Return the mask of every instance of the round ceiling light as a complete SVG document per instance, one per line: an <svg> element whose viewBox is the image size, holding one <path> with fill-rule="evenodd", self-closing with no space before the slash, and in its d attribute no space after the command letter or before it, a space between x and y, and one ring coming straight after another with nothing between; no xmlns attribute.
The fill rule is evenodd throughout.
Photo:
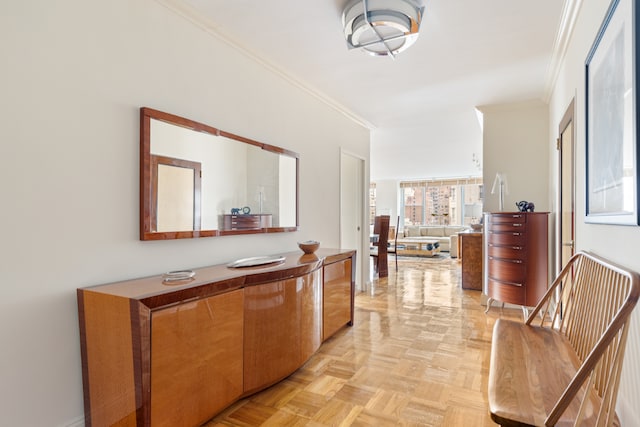
<svg viewBox="0 0 640 427"><path fill-rule="evenodd" d="M374 56L392 56L407 49L416 41L424 9L416 0L351 0L345 8L342 17L345 35L349 48L360 48Z"/></svg>

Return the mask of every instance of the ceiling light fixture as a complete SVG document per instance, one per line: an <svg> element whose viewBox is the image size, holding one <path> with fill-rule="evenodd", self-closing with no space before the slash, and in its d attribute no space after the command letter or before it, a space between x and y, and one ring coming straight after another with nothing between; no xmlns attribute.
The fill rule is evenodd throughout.
<svg viewBox="0 0 640 427"><path fill-rule="evenodd" d="M416 41L424 10L424 6L420 4L420 0L351 0L343 11L342 18L347 45L350 49L359 48L374 56L394 56L408 48Z"/></svg>

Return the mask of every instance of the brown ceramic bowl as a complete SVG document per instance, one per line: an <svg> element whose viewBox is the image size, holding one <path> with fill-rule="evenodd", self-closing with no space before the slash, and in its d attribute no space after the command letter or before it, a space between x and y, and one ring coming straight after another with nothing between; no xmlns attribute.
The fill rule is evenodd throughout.
<svg viewBox="0 0 640 427"><path fill-rule="evenodd" d="M320 242L312 240L307 240L309 241L298 242L298 245L301 250L306 254L312 254L319 248L320 244Z"/></svg>
<svg viewBox="0 0 640 427"><path fill-rule="evenodd" d="M481 225L483 224L470 224L472 230L477 231L481 231L483 226Z"/></svg>

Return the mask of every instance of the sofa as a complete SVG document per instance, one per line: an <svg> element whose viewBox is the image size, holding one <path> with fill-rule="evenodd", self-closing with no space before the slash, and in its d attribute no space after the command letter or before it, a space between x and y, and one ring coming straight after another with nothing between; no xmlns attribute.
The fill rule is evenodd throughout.
<svg viewBox="0 0 640 427"><path fill-rule="evenodd" d="M451 257L455 258L459 255L457 250L458 242L458 237L457 233L464 231L469 228L465 226L441 225L418 225L414 226L405 226L403 231L398 235L398 253L402 255L402 248L403 244L420 243L436 240L439 244L440 251L445 251L449 252Z"/></svg>

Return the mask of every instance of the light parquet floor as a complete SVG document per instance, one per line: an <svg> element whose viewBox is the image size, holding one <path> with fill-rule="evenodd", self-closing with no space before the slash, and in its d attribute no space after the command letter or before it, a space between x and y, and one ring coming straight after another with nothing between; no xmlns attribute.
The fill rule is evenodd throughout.
<svg viewBox="0 0 640 427"><path fill-rule="evenodd" d="M486 315L480 301L480 292L460 289L460 261L448 258L399 258L399 272L395 273L395 261L389 257L389 278L373 278L371 289L356 295L354 327L346 327L325 343L307 363L288 378L270 388L236 403L205 425L206 427L229 426L495 426L488 415L487 402L487 384L492 326L498 317L521 319L522 311L494 308Z"/></svg>

